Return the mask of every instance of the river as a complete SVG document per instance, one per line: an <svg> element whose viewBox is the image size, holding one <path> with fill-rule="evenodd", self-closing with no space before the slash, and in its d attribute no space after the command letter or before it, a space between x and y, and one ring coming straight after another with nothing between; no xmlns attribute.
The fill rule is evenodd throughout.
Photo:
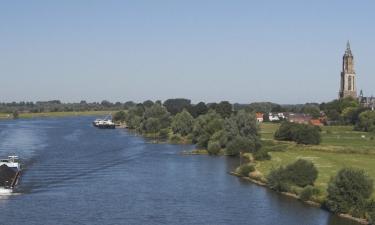
<svg viewBox="0 0 375 225"><path fill-rule="evenodd" d="M12 196L0 196L0 225L29 224L88 224L92 225L113 224L176 225L180 224L235 225L249 224L260 225L282 224L289 225L356 225L357 223L335 216L323 210L312 207L295 200L242 180L227 173L236 165L238 160L228 157L188 156L180 155L181 151L193 149L188 145L155 144L123 129L109 130L101 130L90 126L94 117L78 117L8 120L0 121L0 156L5 157L10 154L19 154L25 165L25 170L16 194Z"/></svg>

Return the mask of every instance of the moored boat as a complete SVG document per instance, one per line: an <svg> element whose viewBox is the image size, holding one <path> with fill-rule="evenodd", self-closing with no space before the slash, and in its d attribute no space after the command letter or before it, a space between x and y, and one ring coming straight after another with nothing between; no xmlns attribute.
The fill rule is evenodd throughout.
<svg viewBox="0 0 375 225"><path fill-rule="evenodd" d="M103 119L97 119L94 121L93 122L93 126L98 127L96 128L109 129L113 129L115 128L115 124L112 120L111 115L108 116Z"/></svg>

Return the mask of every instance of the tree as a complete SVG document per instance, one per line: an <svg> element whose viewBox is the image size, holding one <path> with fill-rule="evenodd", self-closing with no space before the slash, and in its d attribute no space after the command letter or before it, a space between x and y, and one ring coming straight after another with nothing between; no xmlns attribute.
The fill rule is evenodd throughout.
<svg viewBox="0 0 375 225"><path fill-rule="evenodd" d="M321 141L321 136L319 128L315 126L302 124L295 130L294 139L298 144L302 144L309 145L307 144L315 145L319 145Z"/></svg>
<svg viewBox="0 0 375 225"><path fill-rule="evenodd" d="M204 102L200 102L196 105L192 106L188 109L191 115L195 118L196 118L201 115L206 114L208 112L208 108Z"/></svg>
<svg viewBox="0 0 375 225"><path fill-rule="evenodd" d="M317 145L320 143L321 139L320 129L318 127L310 125L293 123L289 122L283 122L276 132L275 132L274 136L276 140L289 141L294 141L298 143L299 144L310 144Z"/></svg>
<svg viewBox="0 0 375 225"><path fill-rule="evenodd" d="M191 133L193 128L194 119L187 110L184 109L183 111L177 114L173 117L171 125L172 130L174 133L175 134L179 134L183 136L185 136Z"/></svg>
<svg viewBox="0 0 375 225"><path fill-rule="evenodd" d="M154 102L151 100L147 100L143 102L144 107L146 107L147 108L152 106L153 104L154 106Z"/></svg>
<svg viewBox="0 0 375 225"><path fill-rule="evenodd" d="M207 150L209 154L214 155L216 155L220 152L221 148L220 143L216 141L210 141L209 143L208 141L208 146Z"/></svg>
<svg viewBox="0 0 375 225"><path fill-rule="evenodd" d="M357 129L355 130L361 130L367 132L375 132L375 111L364 111L366 112L362 112L359 116L359 120L355 128Z"/></svg>
<svg viewBox="0 0 375 225"><path fill-rule="evenodd" d="M229 142L226 147L226 154L230 156L235 156L240 154L240 152L249 152L255 148L255 144L245 137L237 136L230 141Z"/></svg>
<svg viewBox="0 0 375 225"><path fill-rule="evenodd" d="M126 120L126 116L127 116L125 112L124 111L120 111L116 113L115 113L113 117L113 120L116 122L124 122Z"/></svg>
<svg viewBox="0 0 375 225"><path fill-rule="evenodd" d="M232 105L227 101L223 101L218 104L217 105L215 109L217 113L221 115L224 118L229 118L232 113Z"/></svg>
<svg viewBox="0 0 375 225"><path fill-rule="evenodd" d="M288 165L285 169L288 175L290 181L294 184L301 187L304 187L308 185L313 185L318 175L318 171L317 169L311 161L306 160L302 159L299 159L293 163Z"/></svg>
<svg viewBox="0 0 375 225"><path fill-rule="evenodd" d="M154 133L154 134L160 131L161 127L161 123L159 119L151 117L151 118L146 119L143 126L144 132L149 133Z"/></svg>
<svg viewBox="0 0 375 225"><path fill-rule="evenodd" d="M195 120L192 133L193 135L193 143L198 143L196 144L200 147L207 148L208 142L213 134L223 129L224 123L224 121L219 114L218 114L214 111L209 111L208 113L200 116Z"/></svg>
<svg viewBox="0 0 375 225"><path fill-rule="evenodd" d="M19 117L19 112L18 111L14 111L13 114L13 119L18 119Z"/></svg>
<svg viewBox="0 0 375 225"><path fill-rule="evenodd" d="M284 167L280 167L277 169L273 169L267 177L267 182L271 189L278 191L289 191L291 186L295 185L299 187L304 187L308 185L313 185L318 175L318 171L312 162L300 159L295 162Z"/></svg>
<svg viewBox="0 0 375 225"><path fill-rule="evenodd" d="M328 185L328 189L327 190L328 194L326 202L326 206L333 212L338 213L349 213L356 216L363 216L365 210L367 202L371 196L373 191L373 180L366 174L364 170L351 168L342 168L337 174L334 178L332 178Z"/></svg>
<svg viewBox="0 0 375 225"><path fill-rule="evenodd" d="M302 109L303 113L311 115L315 119L320 117L320 109L318 105L316 104L305 104L305 105Z"/></svg>
<svg viewBox="0 0 375 225"><path fill-rule="evenodd" d="M191 106L191 100L187 99L179 98L175 98L177 99L169 99L165 101L163 105L166 107L167 111L171 113L172 115L176 115L177 113L182 112L183 109L189 109Z"/></svg>

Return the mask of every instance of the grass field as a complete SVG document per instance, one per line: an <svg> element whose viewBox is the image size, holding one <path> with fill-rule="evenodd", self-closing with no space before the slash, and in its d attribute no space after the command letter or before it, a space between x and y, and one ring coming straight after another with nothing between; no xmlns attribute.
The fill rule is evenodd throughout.
<svg viewBox="0 0 375 225"><path fill-rule="evenodd" d="M115 113L115 111L85 111L81 112L55 112L35 113L20 113L19 118L28 118L47 117L59 117L74 116L93 115L106 115L111 113ZM11 114L0 113L0 119L7 119L12 118L12 115Z"/></svg>
<svg viewBox="0 0 375 225"><path fill-rule="evenodd" d="M270 161L262 161L257 163L257 168L263 175L267 175L272 168L276 168L280 166L289 164L300 158L311 160L317 167L319 171L319 175L315 185L320 189L324 196L330 178L336 174L338 170L344 167L351 167L364 169L375 181L375 140L373 140L374 134L354 131L352 126L328 126L322 128L322 143L317 146L309 146L299 145L292 142L276 142L275 147L280 146L283 151L276 151L270 152L272 157ZM270 123L262 123L261 128L262 140L272 140L274 131L275 132L279 125Z"/></svg>

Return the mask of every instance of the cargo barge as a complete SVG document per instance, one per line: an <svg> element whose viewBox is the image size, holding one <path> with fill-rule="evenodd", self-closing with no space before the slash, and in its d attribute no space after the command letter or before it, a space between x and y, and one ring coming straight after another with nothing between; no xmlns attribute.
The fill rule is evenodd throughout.
<svg viewBox="0 0 375 225"><path fill-rule="evenodd" d="M11 194L17 185L20 178L22 169L19 160L18 156L12 155L14 156L8 156L8 158L6 159L0 159L0 195L5 194Z"/></svg>

